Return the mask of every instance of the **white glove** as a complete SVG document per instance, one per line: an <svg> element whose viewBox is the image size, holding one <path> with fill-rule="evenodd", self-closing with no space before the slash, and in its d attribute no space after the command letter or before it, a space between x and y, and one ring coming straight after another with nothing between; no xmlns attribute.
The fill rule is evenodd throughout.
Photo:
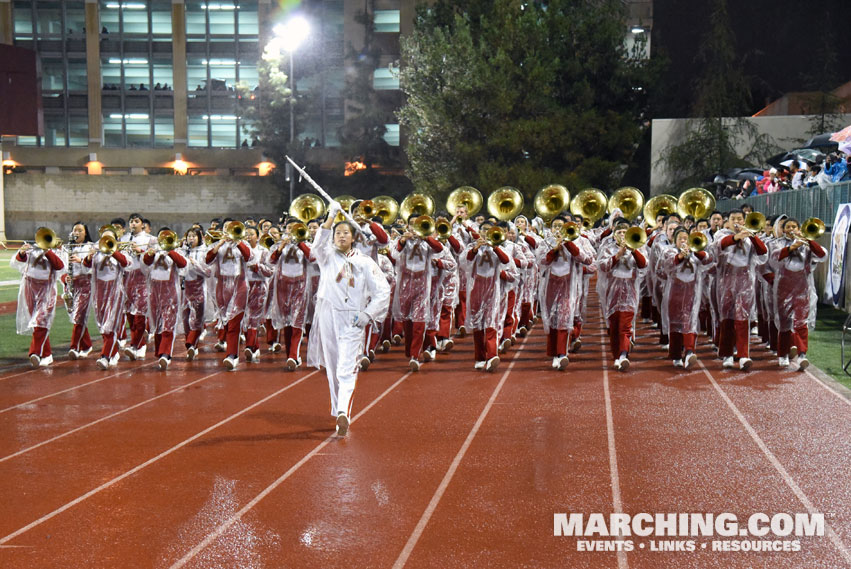
<svg viewBox="0 0 851 569"><path fill-rule="evenodd" d="M362 329L366 327L370 321L369 317L366 313L362 312L356 312L353 317L352 321L352 325Z"/></svg>
<svg viewBox="0 0 851 569"><path fill-rule="evenodd" d="M343 210L339 202L335 200L330 203L328 210L328 215L335 218L337 214L342 212Z"/></svg>

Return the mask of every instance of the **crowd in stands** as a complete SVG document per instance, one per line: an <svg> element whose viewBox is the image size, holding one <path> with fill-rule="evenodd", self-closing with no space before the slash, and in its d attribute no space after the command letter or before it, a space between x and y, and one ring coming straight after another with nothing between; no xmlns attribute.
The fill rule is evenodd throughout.
<svg viewBox="0 0 851 569"><path fill-rule="evenodd" d="M840 152L827 154L823 161L815 163L805 161L789 160L776 167L763 171L762 175L740 180L730 180L718 185L716 192L718 199L740 199L770 193L816 187L825 188L832 184L851 181L851 155L847 156Z"/></svg>

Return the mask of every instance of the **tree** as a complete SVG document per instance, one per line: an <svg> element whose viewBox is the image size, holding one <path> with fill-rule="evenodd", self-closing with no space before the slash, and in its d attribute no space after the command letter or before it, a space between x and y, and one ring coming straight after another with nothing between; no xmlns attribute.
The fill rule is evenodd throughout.
<svg viewBox="0 0 851 569"><path fill-rule="evenodd" d="M810 127L807 134L811 137L824 133L837 131L844 127L842 114L844 101L831 91L841 82L837 69L838 65L838 58L835 46L835 38L829 28L818 35L819 39L819 45L813 55L813 63L809 73L804 73L802 77L807 88L814 92L807 94L803 110L805 114L810 115L809 119Z"/></svg>
<svg viewBox="0 0 851 569"><path fill-rule="evenodd" d="M418 10L413 33L402 41L401 87L407 99L398 116L408 138L408 174L418 190L441 193L461 185L473 185L487 192L505 184L519 187L529 199L539 187L558 181L575 190L589 186L608 188L617 186L644 129L645 92L654 82L653 64L634 53L627 53L624 42L626 27L623 3L617 0L526 2L511 0L449 2L442 0Z"/></svg>
<svg viewBox="0 0 851 569"><path fill-rule="evenodd" d="M699 185L719 174L734 168L760 164L779 149L771 137L760 133L755 125L741 115L747 114L751 104L749 85L736 54L735 41L729 23L726 0L714 0L710 28L697 54L697 62L702 71L696 86L693 119L685 123L683 130L663 152L661 159L672 179L672 186L678 188ZM737 149L745 145L748 149L742 153Z"/></svg>

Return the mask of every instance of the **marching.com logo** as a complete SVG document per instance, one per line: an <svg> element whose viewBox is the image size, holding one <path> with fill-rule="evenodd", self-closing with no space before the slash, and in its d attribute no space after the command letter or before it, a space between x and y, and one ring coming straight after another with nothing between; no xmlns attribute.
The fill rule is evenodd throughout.
<svg viewBox="0 0 851 569"><path fill-rule="evenodd" d="M741 523L735 513L640 513L636 514L616 513L607 514L593 513L587 516L581 513L554 513L554 537L592 538L577 541L577 549L581 551L633 551L636 547L652 551L693 551L699 548L715 551L800 551L800 540L791 538L823 536L825 531L824 514L794 513L752 513ZM686 538L657 540L648 538ZM711 540L687 539L703 537ZM732 539L714 539L710 538L736 538Z"/></svg>

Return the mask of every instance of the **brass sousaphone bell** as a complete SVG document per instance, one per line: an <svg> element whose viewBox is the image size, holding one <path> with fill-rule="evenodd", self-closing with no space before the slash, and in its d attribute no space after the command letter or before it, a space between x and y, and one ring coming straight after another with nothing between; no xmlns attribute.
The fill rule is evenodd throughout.
<svg viewBox="0 0 851 569"><path fill-rule="evenodd" d="M481 192L472 186L461 186L452 191L449 195L446 202L446 209L450 214L454 216L458 206L466 206L468 217L472 217L481 210L483 203L483 198Z"/></svg>
<svg viewBox="0 0 851 569"><path fill-rule="evenodd" d="M424 215L429 216L433 215L435 207L433 198L425 194L415 192L405 197L400 207L399 214L405 222L413 215L418 216Z"/></svg>
<svg viewBox="0 0 851 569"><path fill-rule="evenodd" d="M608 201L607 208L609 215L616 209L619 209L627 220L633 220L641 213L644 206L644 195L640 190L634 187L622 187L615 191Z"/></svg>
<svg viewBox="0 0 851 569"><path fill-rule="evenodd" d="M563 211L570 204L570 194L568 190L565 186L557 184L549 184L538 191L535 196L533 201L534 209L537 215L548 222Z"/></svg>
<svg viewBox="0 0 851 569"><path fill-rule="evenodd" d="M382 218L382 225L390 225L395 221L398 216L400 207L397 201L390 196L382 195L374 198L372 201L375 207L375 215Z"/></svg>
<svg viewBox="0 0 851 569"><path fill-rule="evenodd" d="M487 210L490 215L502 221L512 220L523 210L524 202L522 194L515 188L509 186L505 186L496 190L489 195L487 202Z"/></svg>
<svg viewBox="0 0 851 569"><path fill-rule="evenodd" d="M677 212L678 200L673 196L669 194L656 195L648 201L643 210L644 220L648 228L655 228L657 215L670 215Z"/></svg>
<svg viewBox="0 0 851 569"><path fill-rule="evenodd" d="M583 225L590 228L595 222L603 217L607 210L608 200L604 192L596 188L588 188L579 192L570 202L570 212L574 215L581 215L583 219Z"/></svg>
<svg viewBox="0 0 851 569"><path fill-rule="evenodd" d="M289 215L298 219L302 222L306 223L314 219L320 218L325 215L326 207L324 201L320 197L315 194L309 193L299 195L294 199L289 209Z"/></svg>
<svg viewBox="0 0 851 569"><path fill-rule="evenodd" d="M677 203L677 212L682 219L689 215L697 219L708 218L715 209L716 201L712 193L705 189L696 187L684 191L680 196Z"/></svg>

